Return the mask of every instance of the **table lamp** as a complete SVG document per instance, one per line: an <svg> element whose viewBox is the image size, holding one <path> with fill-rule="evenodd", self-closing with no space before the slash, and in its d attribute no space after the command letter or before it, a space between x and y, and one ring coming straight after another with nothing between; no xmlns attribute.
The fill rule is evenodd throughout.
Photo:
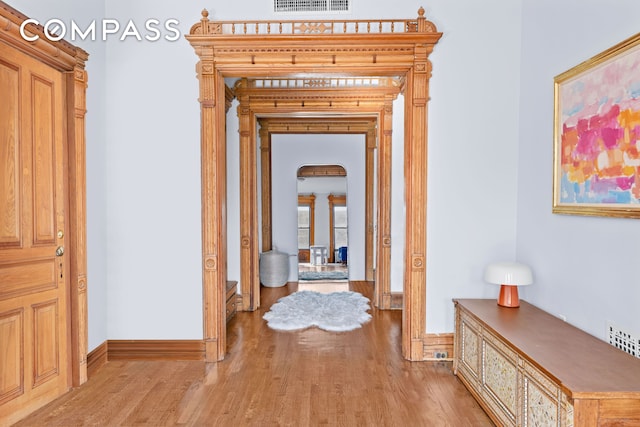
<svg viewBox="0 0 640 427"><path fill-rule="evenodd" d="M528 266L520 263L512 262L496 262L487 265L484 274L484 280L487 282L501 285L500 291L497 303L501 306L514 308L519 307L518 286L530 285L533 281L532 272Z"/></svg>

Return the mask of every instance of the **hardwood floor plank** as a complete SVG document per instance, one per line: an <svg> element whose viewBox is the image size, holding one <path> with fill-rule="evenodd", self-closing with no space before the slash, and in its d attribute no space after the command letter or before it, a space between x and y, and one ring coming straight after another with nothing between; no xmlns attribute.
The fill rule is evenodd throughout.
<svg viewBox="0 0 640 427"><path fill-rule="evenodd" d="M209 364L199 361L109 361L84 385L68 393L20 422L15 426L140 426L144 425L223 426L319 426L425 425L434 426L492 426L490 420L452 372L450 362L408 362L401 357L401 311L380 311L372 308L372 320L359 329L350 332L332 333L313 328L291 332L274 331L268 328L262 316L277 299L297 290L294 283L281 288L263 288L261 308L254 312L240 312L228 324L228 354L223 362ZM359 281L351 286L371 299L372 285Z"/></svg>

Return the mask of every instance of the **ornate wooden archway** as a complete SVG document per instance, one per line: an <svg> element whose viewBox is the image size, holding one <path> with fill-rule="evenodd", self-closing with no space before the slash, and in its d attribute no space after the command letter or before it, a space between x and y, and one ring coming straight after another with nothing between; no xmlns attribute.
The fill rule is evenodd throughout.
<svg viewBox="0 0 640 427"><path fill-rule="evenodd" d="M377 147L377 117L305 118L287 117L283 118L267 118L259 119L260 131L262 190L262 252L272 249L272 225L271 216L272 212L271 187L271 162L272 134L359 134L364 135L365 151L365 248L364 252L365 262L365 280L374 281L374 229L375 225L374 212L374 185L375 151Z"/></svg>
<svg viewBox="0 0 640 427"><path fill-rule="evenodd" d="M442 35L424 16L424 9L420 8L417 19L398 20L300 21L210 21L206 9L202 14L202 19L192 27L187 37L199 58L197 69L200 84L201 126L203 275L203 295L205 356L208 361L223 360L226 349L225 288L227 278L226 239L226 178L225 77L253 77L260 78L289 77L326 78L330 76L398 76L404 79L405 113L405 242L402 353L408 360L424 360L424 347L430 343L426 333L426 276L427 106L431 65L427 58ZM255 128L249 128L249 134L241 131L240 140L255 139ZM303 105L299 107L299 114L318 109L319 105ZM249 236L242 235L241 248L253 245ZM256 187L255 176L247 178L251 181L249 190ZM323 108L333 108L332 100L325 100Z"/></svg>
<svg viewBox="0 0 640 427"><path fill-rule="evenodd" d="M366 280L375 280L374 303L377 308L392 308L391 277L391 153L393 103L402 89L402 80L389 77L365 78L360 77L340 78L331 77L322 79L241 79L234 85L234 92L239 101L240 133L248 136L240 148L240 177L247 177L253 172L248 167L255 169L253 151L256 143L250 130L256 127L256 117L260 128L262 203L262 250L271 250L270 158L272 134L282 133L365 134L366 191L365 200L365 268ZM259 239L249 225L257 221L257 202L250 191L243 191L241 195L241 211L256 217L241 222L241 234L248 237L245 251L255 255L241 257L242 304L244 309L256 309L260 286L258 279L258 264L252 264L252 260L257 260L257 250L250 246ZM378 194L374 195L374 177L376 170ZM378 217L374 220L374 202ZM374 277L374 251L376 261ZM377 234L373 229L377 224Z"/></svg>

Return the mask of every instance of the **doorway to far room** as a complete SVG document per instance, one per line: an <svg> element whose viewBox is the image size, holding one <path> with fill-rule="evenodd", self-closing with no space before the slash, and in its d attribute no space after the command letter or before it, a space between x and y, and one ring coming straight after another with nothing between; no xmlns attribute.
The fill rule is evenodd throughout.
<svg viewBox="0 0 640 427"><path fill-rule="evenodd" d="M339 165L304 165L297 170L298 213L297 217L298 251L298 276L299 290L314 290L320 292L333 292L348 289L348 226L346 169Z"/></svg>

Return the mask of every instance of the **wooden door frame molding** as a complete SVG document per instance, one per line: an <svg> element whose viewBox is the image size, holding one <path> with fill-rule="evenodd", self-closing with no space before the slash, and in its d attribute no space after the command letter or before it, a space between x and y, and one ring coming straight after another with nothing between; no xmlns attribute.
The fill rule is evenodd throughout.
<svg viewBox="0 0 640 427"><path fill-rule="evenodd" d="M382 309L392 309L391 274L391 162L392 124L393 103L401 89L401 82L391 78L379 78L376 83L364 81L330 81L330 90L316 80L302 79L249 79L243 78L236 83L234 92L239 100L240 135L246 135L250 138L240 144L240 177L250 176L252 172L243 168L256 166L253 154L242 147L256 147L256 141L251 140L252 131L257 125L253 120L257 120L260 125L260 137L261 165L263 250L271 249L271 150L273 133L365 133L366 204L365 261L366 280L375 280L374 305ZM257 222L257 201L253 191L243 191L240 198L242 243L248 250L241 254L241 270L242 306L245 311L258 309L260 286L258 279L258 266L252 259L258 259L257 248L248 248L258 237L249 225ZM378 149L377 173L378 189L388 189L374 196L375 149ZM374 199L377 207L377 234L374 233ZM298 117L302 108L306 114L314 117ZM374 242L376 254L377 266L374 273ZM276 85L277 89L267 89L268 85ZM241 114L252 119L243 120ZM252 256L247 255L249 250L254 251ZM288 113L291 117L279 117ZM378 145L378 133L381 137Z"/></svg>
<svg viewBox="0 0 640 427"><path fill-rule="evenodd" d="M330 236L329 253L330 262L335 262L334 256L335 246L335 219L334 206L347 206L347 195L337 195L331 194L328 196L329 206L329 234Z"/></svg>
<svg viewBox="0 0 640 427"><path fill-rule="evenodd" d="M304 74L308 76L402 76L405 80L405 219L406 235L404 253L404 290L402 332L402 354L408 360L424 360L428 337L426 333L426 284L427 104L429 97L429 82L432 67L428 57L442 35L424 16L424 9L420 8L417 19L391 20L265 21L210 21L206 9L202 13L202 19L192 27L187 37L199 58L197 69L200 90L201 118L203 273L203 296L205 357L207 361L223 360L226 350L225 288L227 279L226 252L226 182L225 77L292 77ZM303 114L307 106L317 111L319 106L297 105L298 114ZM250 182L251 187L242 191L254 191L257 184ZM329 109L334 106L330 98L324 103ZM257 247L257 242L246 242L251 247ZM241 134L241 140L252 136ZM258 227L252 220L249 227ZM242 235L242 246L247 236Z"/></svg>
<svg viewBox="0 0 640 427"><path fill-rule="evenodd" d="M378 110L370 117L362 117L356 116L328 118L310 118L290 117L276 118L268 117L257 119L260 126L261 167L262 215L262 251L271 250L272 242L272 211L271 164L272 134L361 134L365 136L365 255L365 280L374 281L374 240L375 236L374 205L374 193L375 151L378 147L377 140L377 130L378 116L384 113L383 106L390 102L388 98L396 99L399 89L382 96ZM390 275L384 274L384 278L377 281L381 292L388 288L390 294ZM379 224L379 230L385 235L390 233L390 213L388 214L389 224ZM378 171L389 175L388 180L390 182L391 169ZM301 94L297 94L292 98L299 99L301 103L306 98L298 98ZM376 306L382 307L377 302L383 299L375 297ZM275 94L273 99L276 103L278 99ZM390 251L388 261L390 266ZM389 206L382 209L391 209ZM290 92L297 91L293 88Z"/></svg>
<svg viewBox="0 0 640 427"><path fill-rule="evenodd" d="M365 167L366 171L365 220L365 279L375 281L374 306L383 309L392 309L394 296L391 290L391 155L393 102L403 88L403 78L386 77L368 78L344 78L330 77L325 79L311 78L272 78L268 79L240 78L234 86L234 92L239 101L238 113L257 118L260 129L262 204L262 238L263 250L271 249L271 198L266 196L271 195L271 149L273 133L365 133ZM258 266L250 261L258 257L257 253L252 256L241 256L241 287L243 292L242 307L246 310L256 310L259 299L252 296L259 294L260 286L256 279ZM242 241L257 241L259 237L253 233L248 225L257 220L257 206L251 192L242 191L240 203L242 215L246 212L255 213L256 218L241 218L241 235L248 237ZM257 145L255 141L241 145L241 176L250 175L251 171L243 172L243 167L253 164L251 159L244 157L253 155L242 148ZM241 118L239 135L250 135L257 124ZM375 198L374 173L377 169L377 194ZM377 221L374 219L374 202L376 206ZM376 267L374 271L374 251ZM374 227L377 222L377 234Z"/></svg>
<svg viewBox="0 0 640 427"><path fill-rule="evenodd" d="M315 241L315 201L316 197L315 194L298 194L298 206L309 206L309 246L313 246ZM301 250L298 247L298 253L299 255Z"/></svg>
<svg viewBox="0 0 640 427"><path fill-rule="evenodd" d="M65 255L69 260L69 287L67 291L69 300L70 340L70 386L78 386L87 381L88 326L87 287L86 220L86 179L85 126L87 75L85 64L88 58L87 52L64 41L51 41L46 37L43 26L31 24L26 26L27 33L38 37L37 41L29 42L20 35L20 26L28 17L0 0L0 43L5 43L22 52L63 73L66 93L64 99L66 122L65 136L66 184L68 188L68 216L67 229L63 231L65 235Z"/></svg>
<svg viewBox="0 0 640 427"><path fill-rule="evenodd" d="M332 177L346 177L347 175L346 171L343 166L334 164L327 165L305 165L300 167L297 172L297 177L301 178Z"/></svg>
<svg viewBox="0 0 640 427"><path fill-rule="evenodd" d="M297 198L298 198L298 206L309 206L309 220L310 224L309 239L310 246L314 245L315 233L315 201L316 197L315 194L299 194Z"/></svg>

